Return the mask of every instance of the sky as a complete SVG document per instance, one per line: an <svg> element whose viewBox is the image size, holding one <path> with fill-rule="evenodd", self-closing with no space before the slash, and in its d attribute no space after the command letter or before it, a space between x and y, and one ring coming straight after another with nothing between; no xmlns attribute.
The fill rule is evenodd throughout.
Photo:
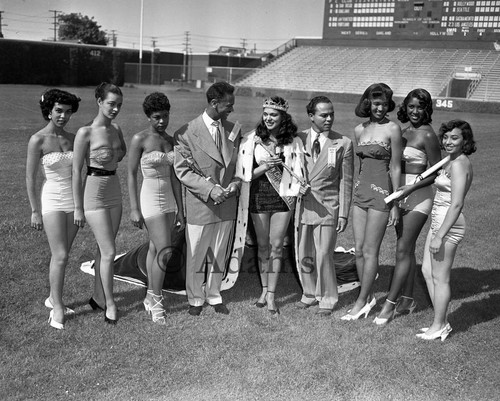
<svg viewBox="0 0 500 401"><path fill-rule="evenodd" d="M193 53L204 53L215 50L220 46L245 47L250 50L256 49L258 53L271 51L294 37L311 38L321 38L325 0L144 0L143 35L143 50L151 50L154 43L162 51L182 52L188 43L189 51ZM0 0L0 11L2 11L2 32L5 39L52 40L54 36L54 11L65 13L80 13L94 19L109 36L115 31L118 47L139 49L140 37L140 20L141 0Z"/></svg>

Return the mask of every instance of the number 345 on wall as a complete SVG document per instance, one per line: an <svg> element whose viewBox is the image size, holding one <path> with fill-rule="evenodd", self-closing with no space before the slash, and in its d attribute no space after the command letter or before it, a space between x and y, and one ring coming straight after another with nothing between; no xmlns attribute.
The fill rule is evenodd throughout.
<svg viewBox="0 0 500 401"><path fill-rule="evenodd" d="M437 99L436 102L436 107L439 108L445 108L452 109L453 107L453 100L445 99Z"/></svg>

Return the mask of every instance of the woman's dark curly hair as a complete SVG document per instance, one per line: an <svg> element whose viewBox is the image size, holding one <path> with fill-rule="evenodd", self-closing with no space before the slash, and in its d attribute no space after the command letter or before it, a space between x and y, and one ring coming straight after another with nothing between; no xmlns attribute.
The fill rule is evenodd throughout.
<svg viewBox="0 0 500 401"><path fill-rule="evenodd" d="M407 106L411 99L415 98L419 100L420 105L424 110L424 115L421 121L421 125L425 125L429 124L433 121L431 117L433 112L432 102L432 98L430 94L427 90L421 88L417 88L409 92L403 102L400 106L397 115L398 119L404 124L410 120L407 113Z"/></svg>
<svg viewBox="0 0 500 401"><path fill-rule="evenodd" d="M97 86L95 90L95 98L98 99L104 100L106 97L108 93L113 93L122 97L123 97L123 93L119 87L113 84L105 82L103 82Z"/></svg>
<svg viewBox="0 0 500 401"><path fill-rule="evenodd" d="M371 85L366 89L361 98L355 110L356 116L364 118L370 117L371 113L371 103L373 99L384 97L386 98L389 106L388 111L389 113L395 109L395 103L392 99L393 93L392 89L384 83L376 83Z"/></svg>
<svg viewBox="0 0 500 401"><path fill-rule="evenodd" d="M171 106L168 97L164 93L158 92L154 92L149 95L144 99L143 106L143 110L148 118L155 112L166 111L170 111Z"/></svg>
<svg viewBox="0 0 500 401"><path fill-rule="evenodd" d="M76 113L79 107L79 103L81 99L75 95L68 92L57 89L47 89L41 96L39 103L43 117L47 121L49 121L49 115L53 108L56 102L57 103L71 106L72 113Z"/></svg>
<svg viewBox="0 0 500 401"><path fill-rule="evenodd" d="M280 110L276 110L281 114L282 119L278 133L276 136L278 146L289 144L293 142L293 138L297 135L297 127L293 121L291 115L284 111ZM264 143L270 138L270 134L262 118L256 127L256 135L261 138ZM273 102L280 105L285 105L287 102L282 98L278 96L274 96L269 98Z"/></svg>
<svg viewBox="0 0 500 401"><path fill-rule="evenodd" d="M442 150L443 148L443 138L444 134L451 131L455 128L459 128L461 131L464 140L462 148L462 152L466 155L469 155L473 153L477 150L473 135L472 129L469 123L465 121L461 120L453 120L442 124L439 130L439 134L438 135Z"/></svg>

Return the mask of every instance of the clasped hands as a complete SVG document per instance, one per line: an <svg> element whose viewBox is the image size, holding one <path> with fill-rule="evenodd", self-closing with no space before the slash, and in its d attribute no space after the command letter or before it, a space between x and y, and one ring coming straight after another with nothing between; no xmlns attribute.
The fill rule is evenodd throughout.
<svg viewBox="0 0 500 401"><path fill-rule="evenodd" d="M276 166L278 166L282 164L283 163L280 157L275 155L276 156L271 156L260 163L260 165L265 165L266 171L267 171Z"/></svg>
<svg viewBox="0 0 500 401"><path fill-rule="evenodd" d="M223 203L225 200L238 195L239 187L237 183L233 182L228 185L226 189L217 184L213 187L210 193L210 196L216 206L217 205Z"/></svg>

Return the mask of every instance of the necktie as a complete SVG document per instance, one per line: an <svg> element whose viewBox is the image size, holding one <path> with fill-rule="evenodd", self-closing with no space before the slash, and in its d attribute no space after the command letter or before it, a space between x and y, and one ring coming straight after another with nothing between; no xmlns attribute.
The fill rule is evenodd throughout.
<svg viewBox="0 0 500 401"><path fill-rule="evenodd" d="M320 134L321 133L317 133L317 135L312 145L312 149L313 161L316 162L319 156L321 149L319 140Z"/></svg>
<svg viewBox="0 0 500 401"><path fill-rule="evenodd" d="M218 150L220 151L222 146L222 141L221 134L218 121L215 121L211 123L213 124L211 125L215 127L214 134L214 141Z"/></svg>

